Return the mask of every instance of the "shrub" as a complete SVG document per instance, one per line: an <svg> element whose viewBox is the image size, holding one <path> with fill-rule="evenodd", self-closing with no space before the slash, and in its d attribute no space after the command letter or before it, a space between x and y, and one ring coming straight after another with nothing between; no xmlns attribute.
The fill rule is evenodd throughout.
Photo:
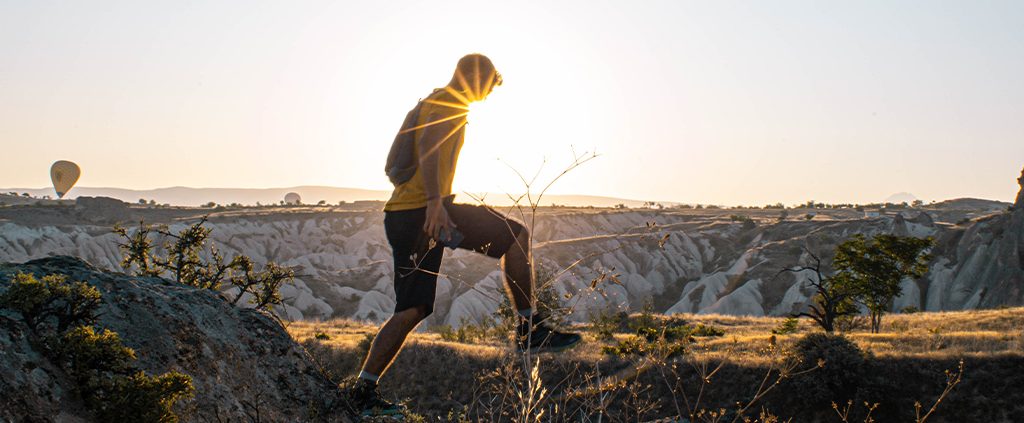
<svg viewBox="0 0 1024 423"><path fill-rule="evenodd" d="M105 329L98 333L90 326L79 326L63 334L55 342L51 342L53 351L59 363L80 386L87 387L95 387L101 384L103 376L109 372L119 372L127 369L136 358L134 350L122 344L119 335L115 332Z"/></svg>
<svg viewBox="0 0 1024 423"><path fill-rule="evenodd" d="M117 333L107 330L98 333L90 326L80 326L65 333L52 343L51 353L75 381L87 408L94 412L99 422L141 421L164 422L177 422L177 417L171 409L176 402L195 395L191 377L177 372L171 372L156 376L150 376L132 367L136 357L134 350L123 345Z"/></svg>
<svg viewBox="0 0 1024 423"><path fill-rule="evenodd" d="M170 410L176 402L194 394L191 377L180 373L172 372L157 376L149 376L133 367L136 356L134 350L123 345L118 333L104 329L98 333L93 327L101 297L97 289L83 282L68 283L64 275L46 275L41 280L30 274L18 273L12 279L6 292L0 296L0 306L19 312L26 325L42 339L42 353L62 369L73 381L87 408L102 422L142 421L153 422L177 422L177 416Z"/></svg>
<svg viewBox="0 0 1024 423"><path fill-rule="evenodd" d="M641 312L636 316L630 319L626 326L633 332L639 332L644 329L649 328L658 328L659 325L654 315L653 303L649 301L643 305Z"/></svg>
<svg viewBox="0 0 1024 423"><path fill-rule="evenodd" d="M484 317L480 323L474 323L463 317L458 328L453 328L449 325L439 325L434 328L434 331L439 334L442 339L449 342L468 343L475 343L491 339L503 339L511 332L508 330L504 330L502 325L498 321L491 317Z"/></svg>
<svg viewBox="0 0 1024 423"><path fill-rule="evenodd" d="M170 372L157 376L150 376L141 371L136 371L130 375L114 378L111 393L100 402L100 408L96 410L99 421L116 422L125 422L129 421L170 423L178 421L178 417L173 413L172 408L177 401L191 397L195 394L191 377L178 372Z"/></svg>
<svg viewBox="0 0 1024 423"><path fill-rule="evenodd" d="M700 324L693 326L677 321L670 320L657 325L643 326L638 324L637 334L619 342L615 346L602 346L602 353L623 357L635 355L644 356L653 353L666 357L671 357L684 352L687 344L696 342L696 337L717 337L722 336L726 333L717 327ZM645 322L642 318L638 322Z"/></svg>
<svg viewBox="0 0 1024 423"><path fill-rule="evenodd" d="M771 334L782 335L794 333L798 330L799 322L798 318L794 317L789 317L783 321L780 325L771 330Z"/></svg>
<svg viewBox="0 0 1024 423"><path fill-rule="evenodd" d="M68 283L64 275L48 275L39 280L32 274L19 273L12 279L8 290L0 296L0 307L11 309L21 314L25 322L31 329L36 330L42 325L52 324L58 333L76 325L89 325L95 322L97 309L100 302L100 294L97 289L83 282Z"/></svg>
<svg viewBox="0 0 1024 423"><path fill-rule="evenodd" d="M133 231L118 225L113 229L125 242L118 244L124 255L120 266L125 270L146 276L169 276L179 283L199 288L220 291L224 283L238 290L230 301L235 305L248 294L251 306L260 310L272 310L273 306L282 304L280 288L294 279L294 271L272 262L267 263L262 270L256 270L254 262L247 256L239 255L227 260L215 246L205 247L212 230L203 226L206 222L206 217L176 234L170 232L166 226L151 226L140 222L139 228ZM165 254L158 254L150 234L165 238L162 248Z"/></svg>
<svg viewBox="0 0 1024 423"><path fill-rule="evenodd" d="M821 333L812 333L803 337L794 345L792 358L800 361L804 366L817 363L820 368L816 371L795 377L791 381L795 392L800 392L805 399L815 406L827 406L833 402L844 403L855 396L864 376L863 371L866 361L864 354L857 345L844 336Z"/></svg>
<svg viewBox="0 0 1024 423"><path fill-rule="evenodd" d="M607 341L612 339L615 332L620 330L628 316L623 312L616 312L612 310L604 310L594 316L591 322L592 328L595 333L598 340Z"/></svg>

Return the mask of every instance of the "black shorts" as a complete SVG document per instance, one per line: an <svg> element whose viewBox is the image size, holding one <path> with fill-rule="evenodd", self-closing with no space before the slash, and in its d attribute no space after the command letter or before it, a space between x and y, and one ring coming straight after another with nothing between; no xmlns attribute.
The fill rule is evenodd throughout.
<svg viewBox="0 0 1024 423"><path fill-rule="evenodd" d="M431 238L423 230L426 208L385 212L384 224L387 238L392 248L394 264L394 277L396 300L395 313L417 306L423 306L427 315L432 313L435 299L436 281L443 255L443 246L438 243L431 245ZM488 207L445 202L445 206L450 218L464 237L458 248L476 251L494 258L501 258L514 243L523 228L521 224Z"/></svg>

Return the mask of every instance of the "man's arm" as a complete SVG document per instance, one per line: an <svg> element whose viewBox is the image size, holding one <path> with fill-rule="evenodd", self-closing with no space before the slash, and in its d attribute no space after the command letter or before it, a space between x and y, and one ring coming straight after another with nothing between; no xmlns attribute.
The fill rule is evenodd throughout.
<svg viewBox="0 0 1024 423"><path fill-rule="evenodd" d="M440 197L439 164L439 151L444 142L448 141L452 133L458 129L457 124L458 118L425 127L421 136L417 143L420 170L425 192L427 197L427 207L424 231L435 239L441 240L441 232L450 233L455 226L449 217ZM426 122L438 122L446 117L433 113L427 116Z"/></svg>

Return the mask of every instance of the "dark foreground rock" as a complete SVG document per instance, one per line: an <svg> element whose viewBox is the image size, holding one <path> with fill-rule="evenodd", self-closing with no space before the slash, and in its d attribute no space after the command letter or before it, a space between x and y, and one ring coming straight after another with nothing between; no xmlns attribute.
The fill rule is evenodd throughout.
<svg viewBox="0 0 1024 423"><path fill-rule="evenodd" d="M160 278L136 277L101 271L76 258L61 256L31 261L23 264L0 264L0 293L5 291L12 276L18 272L31 273L39 277L49 274L64 274L72 281L84 281L101 290L103 302L97 326L119 332L124 344L136 350L139 368L150 374L178 371L192 377L196 392L194 399L180 403L175 409L183 421L342 421L338 387L324 376L302 347L297 344L277 321L259 312L230 305L213 292L180 285ZM55 421L66 422L91 421L73 383L35 347L30 330L16 313L0 309L0 394L0 421Z"/></svg>

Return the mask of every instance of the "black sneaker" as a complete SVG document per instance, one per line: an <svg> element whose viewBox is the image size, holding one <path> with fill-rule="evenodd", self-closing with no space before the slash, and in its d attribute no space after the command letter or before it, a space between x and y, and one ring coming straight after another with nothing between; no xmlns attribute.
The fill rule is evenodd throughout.
<svg viewBox="0 0 1024 423"><path fill-rule="evenodd" d="M582 339L579 334L559 331L554 327L545 319L534 316L532 325L528 321L524 321L517 327L517 348L520 353L528 350L532 353L541 352L560 352L572 347L579 343Z"/></svg>
<svg viewBox="0 0 1024 423"><path fill-rule="evenodd" d="M355 412L361 417L372 417L383 416L395 418L402 418L402 409L400 405L388 401L382 398L378 390L378 385L362 378L354 383L349 392L349 397Z"/></svg>

